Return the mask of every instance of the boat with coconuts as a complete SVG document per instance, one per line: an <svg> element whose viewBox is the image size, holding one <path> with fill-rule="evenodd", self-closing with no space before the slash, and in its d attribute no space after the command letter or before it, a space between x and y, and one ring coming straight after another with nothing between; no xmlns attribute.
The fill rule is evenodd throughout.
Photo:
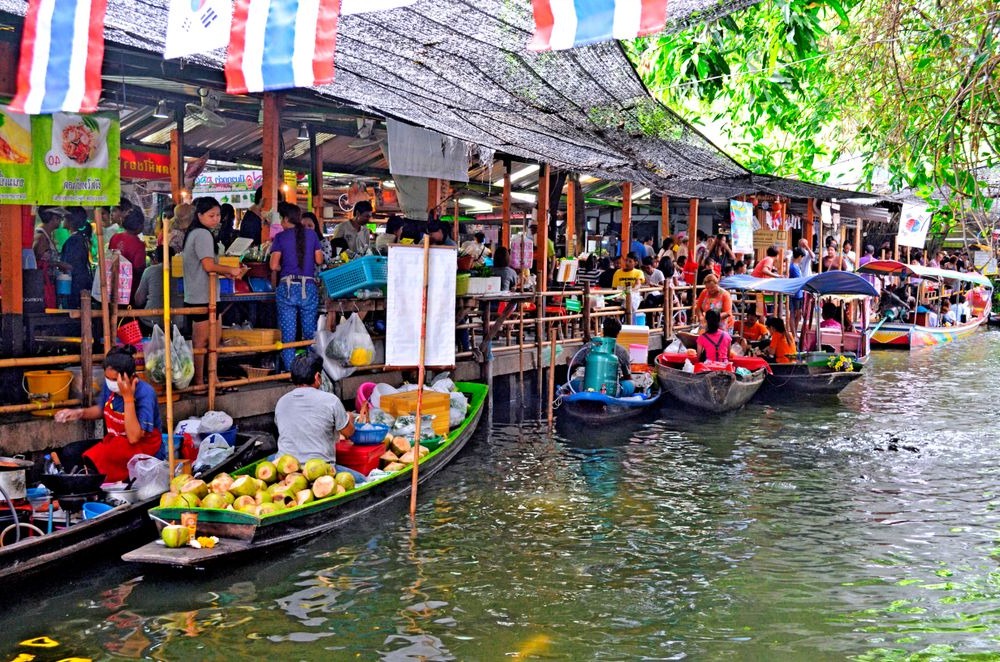
<svg viewBox="0 0 1000 662"><path fill-rule="evenodd" d="M488 394L488 386L474 383L457 383L457 390L468 397L468 408L463 422L434 443L422 441L417 451L404 437L387 437L381 444L384 475L356 486L350 472L336 473L324 460L310 460L300 464L292 455L281 456L274 461L262 460L239 469L230 476L219 476L210 484L184 485L178 498L195 499L184 495L194 493L200 503L198 507L179 503L167 496L163 505L150 511L150 516L161 530L161 539L129 552L122 557L125 561L176 567L206 567L226 562L340 527L384 504L410 493L412 464L419 462L419 483L427 481L454 459L475 432ZM190 513L196 514L196 539L182 520Z"/></svg>

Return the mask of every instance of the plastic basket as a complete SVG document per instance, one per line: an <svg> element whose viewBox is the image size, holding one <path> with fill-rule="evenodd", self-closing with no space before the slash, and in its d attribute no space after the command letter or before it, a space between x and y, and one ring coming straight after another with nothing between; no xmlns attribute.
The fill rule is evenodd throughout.
<svg viewBox="0 0 1000 662"><path fill-rule="evenodd" d="M356 428L350 440L357 445L375 445L383 442L390 428L389 426L378 424L370 423L364 425L369 426L364 430Z"/></svg>
<svg viewBox="0 0 1000 662"><path fill-rule="evenodd" d="M384 288L387 283L387 272L388 258L380 256L367 256L353 260L342 266L321 272L319 276L324 284L328 297L332 299L349 296L359 289L373 288L377 287Z"/></svg>

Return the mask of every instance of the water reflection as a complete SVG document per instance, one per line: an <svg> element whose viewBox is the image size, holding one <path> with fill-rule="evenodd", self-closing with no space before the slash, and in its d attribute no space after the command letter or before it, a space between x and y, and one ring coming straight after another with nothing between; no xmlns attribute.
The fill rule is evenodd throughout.
<svg viewBox="0 0 1000 662"><path fill-rule="evenodd" d="M715 420L667 405L660 418L599 430L560 425L552 436L539 425L496 422L482 431L452 466L422 492L415 538L401 506L380 511L356 526L221 572L203 575L143 574L140 568L113 565L69 586L44 586L0 616L6 654L22 652L16 642L45 633L60 642L60 651L111 659L243 659L247 658L431 660L524 658L615 659L888 659L908 653L989 655L1000 649L997 491L993 474L1000 455L995 438L999 353L994 333L984 333L967 342L926 352L876 354L871 372L833 401L766 402Z"/></svg>

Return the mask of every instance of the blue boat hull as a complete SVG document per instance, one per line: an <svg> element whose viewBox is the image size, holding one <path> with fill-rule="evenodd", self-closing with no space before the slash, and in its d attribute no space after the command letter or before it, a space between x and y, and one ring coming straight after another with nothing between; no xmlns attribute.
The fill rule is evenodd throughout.
<svg viewBox="0 0 1000 662"><path fill-rule="evenodd" d="M568 415L591 424L601 425L615 422L637 416L656 407L661 395L660 391L648 399L628 398L618 398L595 392L577 392L562 396L561 411L565 411Z"/></svg>

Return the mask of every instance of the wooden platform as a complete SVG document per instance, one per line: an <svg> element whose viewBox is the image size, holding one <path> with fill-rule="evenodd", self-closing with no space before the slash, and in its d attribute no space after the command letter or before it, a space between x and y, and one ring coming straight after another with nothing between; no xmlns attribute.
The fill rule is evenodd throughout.
<svg viewBox="0 0 1000 662"><path fill-rule="evenodd" d="M189 568L194 568L210 565L216 560L243 553L249 550L252 545L247 541L224 539L210 549L203 548L199 549L187 546L179 548L168 548L159 540L147 544L123 555L122 559L128 562L144 563Z"/></svg>

